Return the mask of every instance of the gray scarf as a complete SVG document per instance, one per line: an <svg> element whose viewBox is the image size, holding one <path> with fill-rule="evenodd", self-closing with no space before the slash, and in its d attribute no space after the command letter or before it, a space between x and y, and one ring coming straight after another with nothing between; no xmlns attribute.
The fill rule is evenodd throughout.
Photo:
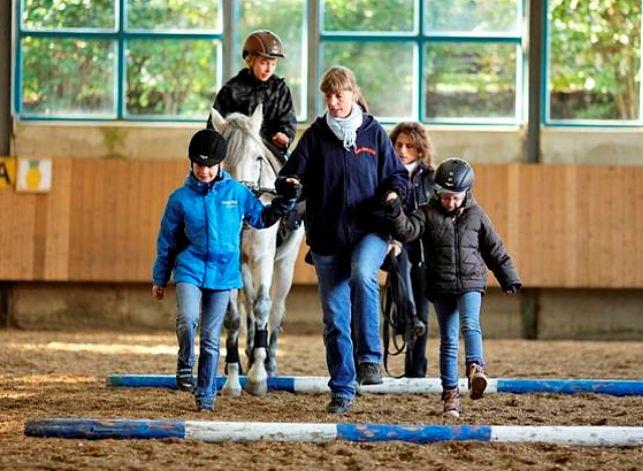
<svg viewBox="0 0 643 471"><path fill-rule="evenodd" d="M326 114L326 121L329 127L339 140L341 140L345 149L349 150L351 146L355 148L356 136L356 131L363 122L363 114L360 106L353 102L350 114L344 118L340 118L332 117L328 111Z"/></svg>

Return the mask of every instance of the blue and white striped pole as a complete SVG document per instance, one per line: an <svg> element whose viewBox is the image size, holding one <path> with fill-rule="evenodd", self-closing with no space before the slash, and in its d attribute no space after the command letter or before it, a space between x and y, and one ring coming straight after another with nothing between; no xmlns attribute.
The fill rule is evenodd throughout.
<svg viewBox="0 0 643 471"><path fill-rule="evenodd" d="M486 393L541 393L564 394L592 393L619 396L643 396L643 380L593 379L525 378L489 378ZM438 394L443 391L439 378L383 378L383 384L358 387L361 393L399 394L408 393ZM328 377L304 376L274 376L268 378L268 389L274 391L285 391L295 393L328 393ZM126 387L176 388L175 375L117 374L110 374L107 379L108 386ZM467 379L459 379L460 392L467 392ZM216 380L219 389L224 385L225 377L220 375ZM247 379L243 375L240 379L243 388Z"/></svg>
<svg viewBox="0 0 643 471"><path fill-rule="evenodd" d="M28 421L25 426L25 435L35 437L83 439L152 439L171 438L212 442L229 441L241 442L254 441L313 442L339 440L358 442L398 441L425 444L443 441L473 441L515 443L544 443L561 445L630 447L643 446L643 427L597 426L514 426L424 425L420 426L356 424L282 423L222 422L131 419L90 419L86 418L70 419L57 418L32 421Z"/></svg>

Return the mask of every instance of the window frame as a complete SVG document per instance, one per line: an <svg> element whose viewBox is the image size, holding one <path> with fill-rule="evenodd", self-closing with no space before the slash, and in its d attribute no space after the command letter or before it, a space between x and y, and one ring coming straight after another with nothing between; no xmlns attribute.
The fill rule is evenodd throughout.
<svg viewBox="0 0 643 471"><path fill-rule="evenodd" d="M643 2L642 0L641 29L641 58L639 68L639 120L634 120L616 119L612 120L598 119L581 119L575 118L571 119L551 118L551 73L552 69L551 64L551 49L552 27L550 23L550 0L541 0L544 5L543 45L542 49L541 88L540 92L541 106L541 122L544 126L552 128L637 128L643 127Z"/></svg>
<svg viewBox="0 0 643 471"><path fill-rule="evenodd" d="M496 33L472 34L460 32L431 33L426 31L424 16L425 0L415 0L414 31L399 33L328 31L323 30L324 0L304 0L302 61L309 69L302 71L302 111L298 117L298 123L311 123L317 115L322 99L317 87L322 74L322 46L325 41L375 41L415 43L413 103L412 116L407 117L426 124L452 126L526 126L527 100L529 90L527 82L527 0L517 0L518 22L515 33ZM126 112L126 84L127 72L126 53L128 41L141 39L208 40L217 41L218 50L216 60L217 77L215 87L217 91L224 82L233 76L234 53L241 45L232 43L236 26L234 19L240 0L218 0L218 24L210 30L193 30L189 31L126 29L127 0L114 0L114 28L28 28L23 25L24 0L12 0L12 61L11 112L18 119L27 121L74 122L92 121L118 123L190 123L202 121L197 118L162 115L133 115ZM100 115L66 115L25 112L22 105L23 67L23 41L24 37L84 39L103 39L112 41L114 49L114 112ZM516 82L515 113L513 118L427 118L426 113L426 93L425 70L427 45L442 43L460 43L465 42L476 44L493 43L511 43L516 45ZM639 120L552 119L550 115L551 97L551 27L549 16L550 0L540 0L544 4L543 43L540 52L542 63L539 95L540 105L540 124L546 127L561 127L641 128L643 124L643 78L639 82ZM640 73L643 77L643 27L642 23L642 56ZM379 121L390 125L395 120L384 117Z"/></svg>
<svg viewBox="0 0 643 471"><path fill-rule="evenodd" d="M437 125L480 126L518 126L524 123L526 106L526 38L525 17L526 0L516 0L517 9L516 13L518 22L515 34L495 32L478 34L463 32L442 32L438 33L426 31L424 15L425 0L414 0L414 30L406 33L390 32L364 32L328 31L324 30L324 0L317 0L320 4L319 8L320 12L317 54L320 59L323 41L384 42L415 42L416 63L412 65L415 72L413 82L414 108L411 115L403 119L415 120L425 124ZM515 108L513 118L477 118L473 117L451 118L428 118L426 112L426 84L425 79L426 49L429 44L460 43L495 44L510 43L516 45ZM395 124L400 118L377 117L382 124ZM321 105L321 97L317 96L314 109L319 110ZM321 60L318 60L317 79L321 79Z"/></svg>
<svg viewBox="0 0 643 471"><path fill-rule="evenodd" d="M172 31L164 30L155 31L140 29L127 29L127 0L113 0L115 21L113 30L102 28L60 28L56 29L38 28L25 28L23 24L24 0L14 0L13 5L15 32L14 36L13 88L12 112L22 120L29 121L83 122L87 121L110 122L199 122L203 119L170 115L137 115L127 113L126 104L127 59L126 54L128 42L134 40L172 39L177 40L206 40L217 41L221 51L217 53L216 60L217 78L216 89L220 88L223 78L224 34L223 30L224 0L218 0L218 15L216 27L211 30ZM24 112L22 108L23 49L22 40L26 37L32 37L50 39L102 39L112 41L114 49L115 61L113 98L114 96L114 112L109 114L63 115Z"/></svg>

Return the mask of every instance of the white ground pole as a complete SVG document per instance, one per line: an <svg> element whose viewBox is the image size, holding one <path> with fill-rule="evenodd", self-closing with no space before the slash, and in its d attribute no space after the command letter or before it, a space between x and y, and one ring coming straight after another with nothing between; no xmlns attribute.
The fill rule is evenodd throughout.
<svg viewBox="0 0 643 471"><path fill-rule="evenodd" d="M205 441L209 442L232 441L239 442L262 441L300 442L321 442L334 440L338 437L336 424L280 423L246 423L185 421L185 439Z"/></svg>
<svg viewBox="0 0 643 471"><path fill-rule="evenodd" d="M322 442L336 440L363 442L398 441L425 444L444 441L475 441L509 443L546 443L559 445L627 447L643 446L643 427L625 426L506 426L484 425L420 425L325 423L275 423L191 421L142 419L52 418L25 422L25 435L35 437L79 439L165 439L169 438L195 440L211 442L231 441L238 442L265 441L300 442Z"/></svg>
<svg viewBox="0 0 643 471"><path fill-rule="evenodd" d="M538 442L561 445L597 446L643 446L643 427L599 426L492 426L490 442L516 443Z"/></svg>
<svg viewBox="0 0 643 471"><path fill-rule="evenodd" d="M623 379L539 378L488 378L485 393L511 393L515 394L534 393L563 394L604 394L618 396L643 396L643 379ZM442 390L439 378L395 378L385 377L380 385L357 386L359 393L400 394L416 393L421 394L440 394ZM295 393L329 393L328 377L314 376L270 376L267 381L268 389L272 391L285 391ZM151 374L110 374L107 378L107 385L117 387L133 387L176 388L175 375ZM462 393L467 393L467 379L462 377L459 381L459 388ZM221 388L227 379L223 375L216 378L217 387ZM242 387L247 380L244 375L239 378Z"/></svg>

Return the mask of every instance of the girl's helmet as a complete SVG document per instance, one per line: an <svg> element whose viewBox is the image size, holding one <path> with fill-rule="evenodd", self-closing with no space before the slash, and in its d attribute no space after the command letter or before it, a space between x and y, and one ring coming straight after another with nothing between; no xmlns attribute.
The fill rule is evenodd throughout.
<svg viewBox="0 0 643 471"><path fill-rule="evenodd" d="M193 135L189 145L189 160L194 163L205 166L213 166L220 163L225 157L227 149L227 145L225 140L219 133L212 129L202 129Z"/></svg>
<svg viewBox="0 0 643 471"><path fill-rule="evenodd" d="M464 160L459 158L448 158L439 164L436 170L435 177L435 182L438 186L438 190L459 193L470 190L474 183L474 172L470 164Z"/></svg>
<svg viewBox="0 0 643 471"><path fill-rule="evenodd" d="M242 57L245 59L248 55L253 54L269 58L284 58L285 56L283 45L279 37L271 31L263 30L252 32L247 38L246 37L243 47Z"/></svg>

